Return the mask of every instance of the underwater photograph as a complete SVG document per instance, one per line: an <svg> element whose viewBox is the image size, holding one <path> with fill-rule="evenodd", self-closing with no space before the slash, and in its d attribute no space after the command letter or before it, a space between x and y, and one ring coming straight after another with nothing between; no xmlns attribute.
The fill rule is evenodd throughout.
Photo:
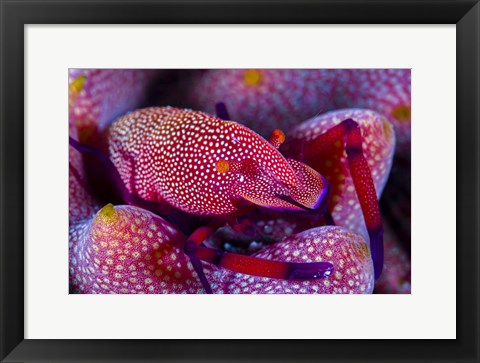
<svg viewBox="0 0 480 363"><path fill-rule="evenodd" d="M69 152L69 294L411 294L411 69L75 69L68 70Z"/></svg>

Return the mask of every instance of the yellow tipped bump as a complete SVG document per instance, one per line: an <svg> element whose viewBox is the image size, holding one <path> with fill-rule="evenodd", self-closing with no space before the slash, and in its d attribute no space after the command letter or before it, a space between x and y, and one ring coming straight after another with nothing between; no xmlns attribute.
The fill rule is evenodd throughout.
<svg viewBox="0 0 480 363"><path fill-rule="evenodd" d="M261 81L261 73L257 70L252 70L246 70L244 74L244 81L246 85L250 85L251 86L259 84Z"/></svg>
<svg viewBox="0 0 480 363"><path fill-rule="evenodd" d="M370 257L370 251L369 247L366 242L364 242L358 246L358 253L363 257L366 259L369 259Z"/></svg>
<svg viewBox="0 0 480 363"><path fill-rule="evenodd" d="M410 121L411 117L411 110L409 106L400 106L396 108L395 108L392 113L394 117L400 121L406 122Z"/></svg>
<svg viewBox="0 0 480 363"><path fill-rule="evenodd" d="M79 93L80 93L84 86L87 77L85 75L81 75L75 79L70 83L69 88L70 92L78 94Z"/></svg>
<svg viewBox="0 0 480 363"><path fill-rule="evenodd" d="M84 75L81 75L72 81L69 85L69 106L71 109L74 105L77 99L85 84L86 78L88 78Z"/></svg>
<svg viewBox="0 0 480 363"><path fill-rule="evenodd" d="M219 160L221 161L217 161L216 165L217 171L221 173L225 173L229 171L230 169L230 164L228 161L224 160Z"/></svg>
<svg viewBox="0 0 480 363"><path fill-rule="evenodd" d="M105 205L98 213L97 217L101 219L102 221L107 222L113 222L116 218L118 214L117 214L112 203L108 203L110 204Z"/></svg>
<svg viewBox="0 0 480 363"><path fill-rule="evenodd" d="M383 124L383 131L387 139L389 139L392 137L393 131L392 126L388 120L384 119L382 120Z"/></svg>

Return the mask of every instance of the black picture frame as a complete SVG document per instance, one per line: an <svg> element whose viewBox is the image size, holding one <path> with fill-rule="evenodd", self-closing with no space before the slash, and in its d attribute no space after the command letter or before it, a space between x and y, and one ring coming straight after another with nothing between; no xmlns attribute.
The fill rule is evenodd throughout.
<svg viewBox="0 0 480 363"><path fill-rule="evenodd" d="M39 1L0 0L1 22L1 101L0 218L1 223L0 358L4 362L113 361L187 361L272 362L276 361L381 362L476 362L480 362L479 333L479 174L480 5L477 0L397 1L380 0L372 1L308 1L304 0L262 1L185 1L127 0L74 1L62 0ZM457 50L457 171L457 208L456 212L457 234L457 339L451 340L151 340L24 340L24 147L24 24L83 24L135 24L176 23L199 24L217 23L272 24L335 24L456 24ZM452 222L455 217L454 211L444 211L451 214ZM445 172L456 172L447 166Z"/></svg>

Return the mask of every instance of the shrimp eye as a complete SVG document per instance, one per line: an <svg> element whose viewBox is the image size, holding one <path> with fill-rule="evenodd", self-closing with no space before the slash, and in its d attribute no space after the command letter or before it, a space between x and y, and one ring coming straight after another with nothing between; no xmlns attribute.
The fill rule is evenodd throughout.
<svg viewBox="0 0 480 363"><path fill-rule="evenodd" d="M230 169L230 164L228 161L224 160L220 160L216 162L216 167L217 171L221 173L225 173L229 171Z"/></svg>

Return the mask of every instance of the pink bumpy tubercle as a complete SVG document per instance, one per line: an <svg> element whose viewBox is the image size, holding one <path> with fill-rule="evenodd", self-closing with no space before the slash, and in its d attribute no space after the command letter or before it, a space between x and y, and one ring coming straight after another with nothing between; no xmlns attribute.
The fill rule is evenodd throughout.
<svg viewBox="0 0 480 363"><path fill-rule="evenodd" d="M117 117L140 106L144 100L149 85L159 71L152 70L106 69L69 69L69 81L70 85L77 83L80 87L76 95L70 92L71 118L79 131L80 141L91 144L98 141L99 133ZM73 95L76 99L72 101Z"/></svg>
<svg viewBox="0 0 480 363"><path fill-rule="evenodd" d="M385 117L373 111L360 109L346 109L327 113L306 121L294 129L287 141L291 146L298 145L307 145L313 142L323 133L347 119L351 119L358 123L362 137L362 150L371 172L377 196L379 199L386 183L391 169L395 145L395 136L392 126ZM357 232L367 238L364 220L355 187L353 183L345 149L345 140L338 140L320 154L308 149L294 151L293 157L303 158L307 164L314 168L329 181L331 188L331 198L329 206L335 223ZM286 152L291 152L289 145L285 145Z"/></svg>
<svg viewBox="0 0 480 363"><path fill-rule="evenodd" d="M70 260L70 280L72 292L100 294L110 293L119 294L136 294L141 293L166 294L185 293L193 294L205 292L188 258L183 251L184 236L165 220L145 210L130 206L114 206L107 204L95 216L80 223L71 239ZM313 262L331 262L334 266L335 270L331 276L314 280L293 280L275 279L245 275L204 263L203 268L214 293L370 293L373 287L373 269L367 243L359 235L340 227L319 227L292 236L253 255L260 258L277 261L306 263Z"/></svg>
<svg viewBox="0 0 480 363"><path fill-rule="evenodd" d="M85 172L81 154L71 146L69 146L69 221L70 233L74 232L78 224L93 216L100 206L96 200L88 190L87 179ZM69 136L76 139L78 136L78 132L75 126L71 122L69 125Z"/></svg>
<svg viewBox="0 0 480 363"><path fill-rule="evenodd" d="M374 110L386 116L395 129L400 150L407 151L410 144L411 134L411 69L313 69L309 70L289 69L238 69L234 70L210 70L198 74L192 83L189 97L195 107L213 114L215 103L224 102L232 118L248 126L266 137L274 129L278 127L286 130L298 124L300 121L328 111L345 108L362 108Z"/></svg>
<svg viewBox="0 0 480 363"><path fill-rule="evenodd" d="M396 150L402 152L409 151L411 136L411 69L358 69L356 70L337 70L337 82L335 88L335 108L364 108L373 110L387 117L394 127L398 146Z"/></svg>
<svg viewBox="0 0 480 363"><path fill-rule="evenodd" d="M375 284L375 292L382 294L411 294L411 267L410 258L401 241L395 234L387 220L384 223L384 235L385 255L384 268L382 274Z"/></svg>
<svg viewBox="0 0 480 363"><path fill-rule="evenodd" d="M216 70L210 70L200 73L193 79L188 97L194 107L213 114L215 110L215 103L224 102L232 119L249 127L263 136L268 137L275 128L288 129L300 121L332 108L333 83L326 78L330 75L324 70L292 69L220 69Z"/></svg>
<svg viewBox="0 0 480 363"><path fill-rule="evenodd" d="M358 234L341 227L333 226L325 226L308 230L286 238L282 241L260 251L252 256L272 260L290 262L329 262L333 264L335 270L330 276L315 280L284 280L258 277L237 273L233 273L224 271L223 284L226 293L243 294L354 294L372 293L374 284L374 278L373 265L367 242Z"/></svg>
<svg viewBox="0 0 480 363"><path fill-rule="evenodd" d="M91 220L84 222L75 239L70 260L70 266L71 284L75 291L82 293L107 293L126 294L149 293L159 294L164 293L200 293L204 292L195 272L188 258L183 252L183 243L185 238L178 230L161 218L145 210L130 206L115 206L108 204L101 209Z"/></svg>

